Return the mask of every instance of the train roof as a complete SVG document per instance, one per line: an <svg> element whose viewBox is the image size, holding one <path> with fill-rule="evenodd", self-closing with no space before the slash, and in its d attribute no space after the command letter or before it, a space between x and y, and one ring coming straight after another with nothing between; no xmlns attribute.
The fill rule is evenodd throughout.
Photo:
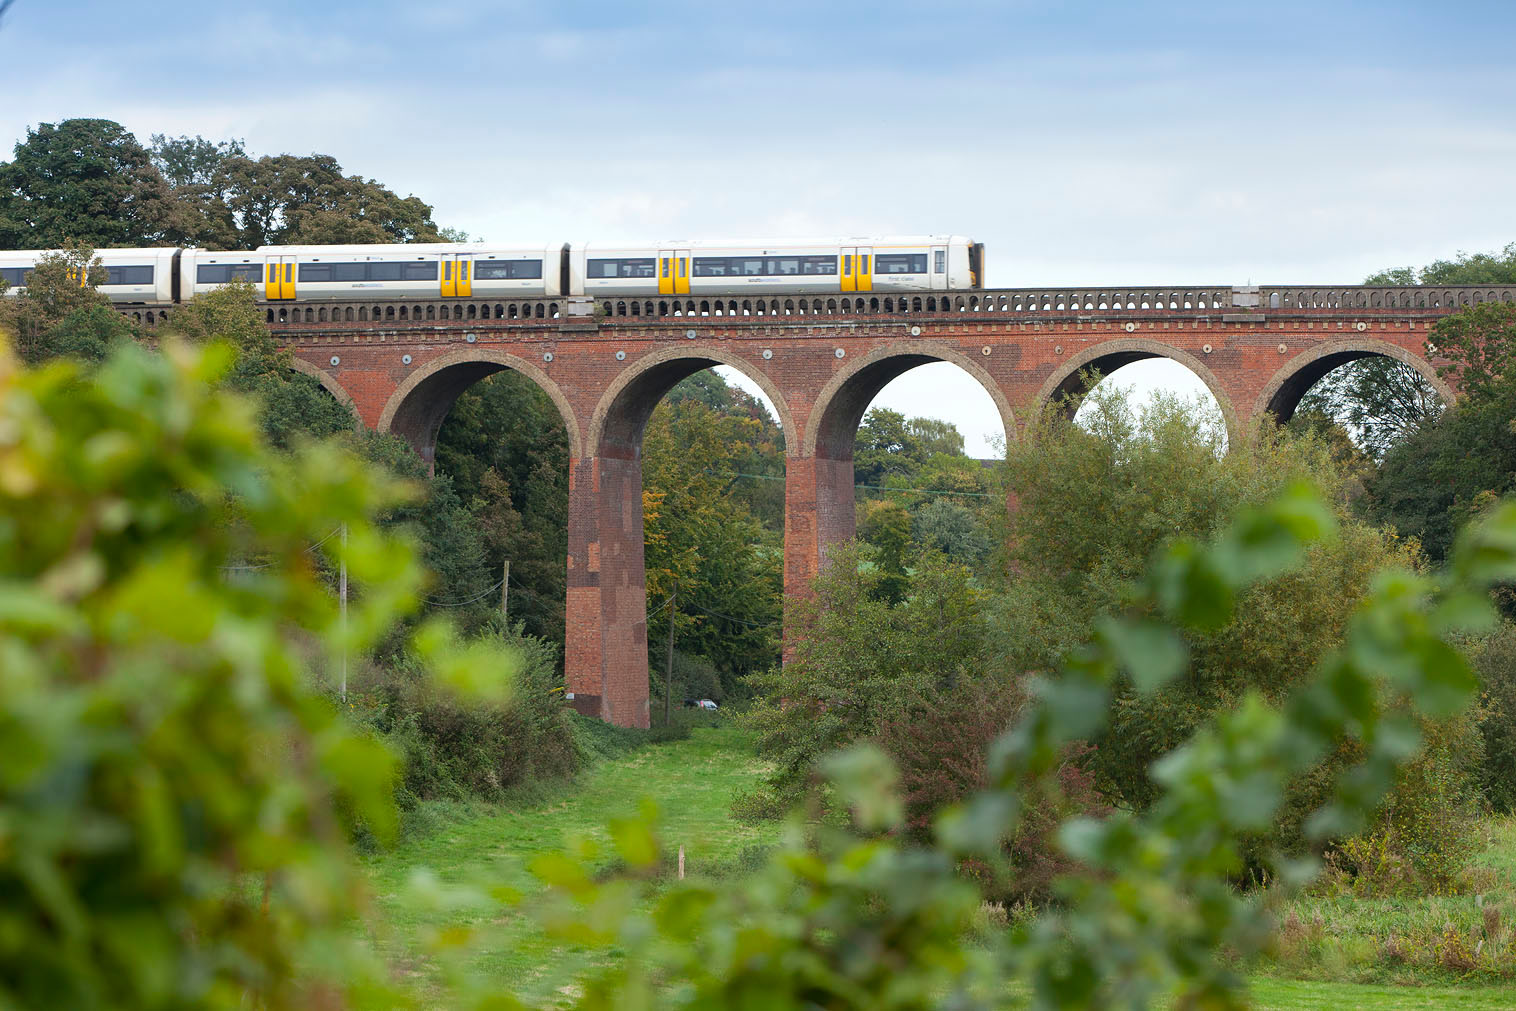
<svg viewBox="0 0 1516 1011"><path fill-rule="evenodd" d="M959 235L886 235L882 236L832 236L701 239L680 238L641 242L574 242L574 248L630 249L652 248L669 249L725 248L756 248L818 246L921 245L937 245L971 243L972 239Z"/></svg>

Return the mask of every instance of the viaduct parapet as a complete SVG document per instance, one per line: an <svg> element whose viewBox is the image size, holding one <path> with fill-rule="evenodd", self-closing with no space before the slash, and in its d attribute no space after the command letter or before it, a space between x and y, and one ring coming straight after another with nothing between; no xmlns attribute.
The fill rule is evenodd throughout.
<svg viewBox="0 0 1516 1011"><path fill-rule="evenodd" d="M403 436L430 464L441 424L459 393L490 373L512 368L534 381L558 407L571 445L565 655L568 686L579 711L620 724L646 726L649 718L641 458L642 432L655 406L679 380L713 365L729 365L759 385L776 408L786 441L785 595L788 602L806 593L830 545L854 536L852 440L865 409L887 383L913 367L935 361L955 363L983 386L1000 411L1008 439L1019 438L1025 419L1066 393L1079 392L1082 370L1109 371L1136 360L1163 356L1183 363L1211 389L1234 435L1264 413L1287 420L1311 384L1339 364L1367 356L1386 356L1413 366L1449 401L1454 394L1427 356L1428 330L1443 316L1482 301L1516 301L1516 287L1185 287L1028 289L857 296L712 298L365 301L262 306L277 337L294 352L299 367L352 407L365 425Z"/></svg>

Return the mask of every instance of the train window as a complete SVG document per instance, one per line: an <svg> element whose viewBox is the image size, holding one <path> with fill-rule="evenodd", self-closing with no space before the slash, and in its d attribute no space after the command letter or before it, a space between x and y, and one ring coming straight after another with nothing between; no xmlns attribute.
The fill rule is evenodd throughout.
<svg viewBox="0 0 1516 1011"><path fill-rule="evenodd" d="M764 260L760 259L742 259L733 261L740 265L742 275L755 276L766 274Z"/></svg>
<svg viewBox="0 0 1516 1011"><path fill-rule="evenodd" d="M152 284L154 277L154 269L152 265L130 265L128 266L106 266L107 277L104 283L108 285Z"/></svg>
<svg viewBox="0 0 1516 1011"><path fill-rule="evenodd" d="M404 264L397 262L370 262L368 266L369 270L369 281L398 281L403 279L404 271Z"/></svg>
<svg viewBox="0 0 1516 1011"><path fill-rule="evenodd" d="M239 280L257 283L262 281L263 264L201 264L197 266L196 284L221 284L235 280Z"/></svg>
<svg viewBox="0 0 1516 1011"><path fill-rule="evenodd" d="M946 257L946 250L934 250L934 273L945 273Z"/></svg>
<svg viewBox="0 0 1516 1011"><path fill-rule="evenodd" d="M27 276L32 268L20 267L13 268L0 268L0 280L4 280L11 287L25 286Z"/></svg>
<svg viewBox="0 0 1516 1011"><path fill-rule="evenodd" d="M653 278L657 276L657 269L654 258L591 259L587 260L587 273L589 278Z"/></svg>
<svg viewBox="0 0 1516 1011"><path fill-rule="evenodd" d="M334 263L330 265L332 271L331 280L341 282L360 282L368 279L367 263L358 262L350 263Z"/></svg>
<svg viewBox="0 0 1516 1011"><path fill-rule="evenodd" d="M541 260L510 261L506 260L475 260L474 264L475 280L506 279L540 279L543 275L543 264Z"/></svg>
<svg viewBox="0 0 1516 1011"><path fill-rule="evenodd" d="M434 261L408 261L403 263L403 279L411 281L434 281L438 279L438 263Z"/></svg>
<svg viewBox="0 0 1516 1011"><path fill-rule="evenodd" d="M809 275L835 275L837 271L837 256L808 256L801 259L801 273Z"/></svg>
<svg viewBox="0 0 1516 1011"><path fill-rule="evenodd" d="M876 254L874 268L874 274L921 274L927 271L927 258L925 253L920 254Z"/></svg>
<svg viewBox="0 0 1516 1011"><path fill-rule="evenodd" d="M301 263L298 267L298 279L300 283L317 282L328 282L333 280L333 264L327 263Z"/></svg>
<svg viewBox="0 0 1516 1011"><path fill-rule="evenodd" d="M727 257L693 257L692 274L696 277L720 277L728 275L731 262Z"/></svg>
<svg viewBox="0 0 1516 1011"><path fill-rule="evenodd" d="M800 259L795 257L769 259L767 266L767 273L771 275L795 275L800 273Z"/></svg>

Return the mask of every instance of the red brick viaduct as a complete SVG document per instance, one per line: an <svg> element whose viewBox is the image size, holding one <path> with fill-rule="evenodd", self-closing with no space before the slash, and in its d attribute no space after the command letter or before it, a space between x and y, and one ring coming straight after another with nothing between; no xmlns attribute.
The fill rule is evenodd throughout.
<svg viewBox="0 0 1516 1011"><path fill-rule="evenodd" d="M512 368L539 384L561 411L571 448L565 654L568 685L578 710L620 724L647 726L649 714L640 450L643 430L655 405L682 378L713 365L731 365L761 387L776 408L786 439L785 598L805 593L829 545L854 534L852 445L863 412L885 384L915 366L934 361L953 362L983 385L1000 411L1008 438L1016 439L1030 413L1081 384L1081 369L1111 370L1134 360L1162 356L1187 365L1213 393L1234 434L1266 412L1287 419L1307 389L1331 368L1362 356L1385 355L1413 366L1449 400L1453 393L1425 356L1429 328L1442 316L1479 301L1516 301L1516 288L1483 286L1435 288L1330 287L1237 287L1038 289L803 297L478 300L470 299L265 306L272 329L296 357L297 366L353 407L364 425L403 436L430 462L441 423L458 394L492 372Z"/></svg>

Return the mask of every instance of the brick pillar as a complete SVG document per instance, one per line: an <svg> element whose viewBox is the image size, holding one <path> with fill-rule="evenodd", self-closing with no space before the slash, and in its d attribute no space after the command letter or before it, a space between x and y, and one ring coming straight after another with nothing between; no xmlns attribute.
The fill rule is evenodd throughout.
<svg viewBox="0 0 1516 1011"><path fill-rule="evenodd" d="M575 694L574 707L582 713L625 726L649 726L649 699L641 471L639 459L597 457L571 462L568 533L569 544L565 666L568 689Z"/></svg>
<svg viewBox="0 0 1516 1011"><path fill-rule="evenodd" d="M827 547L855 536L854 475L852 458L841 460L814 456L789 458L786 463L786 504L784 549L785 659L789 658L792 646L789 631L792 626L792 603L811 595L811 581L821 572Z"/></svg>

